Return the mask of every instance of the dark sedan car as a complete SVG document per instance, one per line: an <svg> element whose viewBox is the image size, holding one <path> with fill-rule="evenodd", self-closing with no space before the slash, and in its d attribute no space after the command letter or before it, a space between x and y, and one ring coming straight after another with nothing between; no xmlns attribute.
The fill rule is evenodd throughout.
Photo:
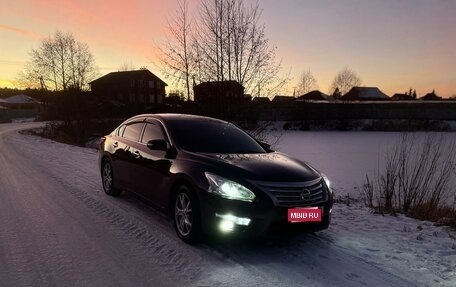
<svg viewBox="0 0 456 287"><path fill-rule="evenodd" d="M259 142L247 133L235 125L221 120L199 116L175 114L146 114L133 117L125 121L110 134L102 138L99 163L104 191L109 195L118 195L121 190L132 191L168 212L174 220L174 225L178 236L187 243L196 243L202 234L213 234L256 235L263 234L278 227L288 227L292 229L305 229L320 230L328 227L330 220L333 196L327 178L307 164L270 149L267 144Z"/></svg>

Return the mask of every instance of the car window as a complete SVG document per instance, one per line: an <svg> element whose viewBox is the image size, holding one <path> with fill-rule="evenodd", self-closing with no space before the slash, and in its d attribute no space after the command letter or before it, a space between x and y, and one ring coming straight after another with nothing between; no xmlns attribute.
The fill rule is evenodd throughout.
<svg viewBox="0 0 456 287"><path fill-rule="evenodd" d="M139 139L144 123L135 123L124 126L126 127L123 133L123 137L134 141L139 141Z"/></svg>
<svg viewBox="0 0 456 287"><path fill-rule="evenodd" d="M264 153L266 152L258 142L241 129L230 123L213 120L174 120L167 123L168 130L178 146L185 150L193 152L214 153Z"/></svg>
<svg viewBox="0 0 456 287"><path fill-rule="evenodd" d="M116 136L122 136L126 126L124 125L120 127L116 130Z"/></svg>
<svg viewBox="0 0 456 287"><path fill-rule="evenodd" d="M163 133L159 124L153 123L146 123L146 125L144 133L142 139L141 143L146 143L151 140L164 139L163 134Z"/></svg>

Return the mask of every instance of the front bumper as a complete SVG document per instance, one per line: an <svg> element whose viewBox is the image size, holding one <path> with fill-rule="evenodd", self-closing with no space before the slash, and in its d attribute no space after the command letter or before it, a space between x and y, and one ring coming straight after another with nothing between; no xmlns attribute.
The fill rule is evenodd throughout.
<svg viewBox="0 0 456 287"><path fill-rule="evenodd" d="M273 234L279 230L287 229L301 231L311 230L326 228L330 221L332 204L332 199L330 198L326 201L317 205L310 206L322 208L322 222L300 222L292 223L288 222L288 209L294 206L286 207L276 206L271 199L264 195L259 197L253 202L245 202L234 200L225 199L220 197L203 191L201 201L202 228L205 233L213 235L222 234L226 236L259 236L269 234ZM225 221L233 221L231 224ZM296 206L297 207L306 207L304 206Z"/></svg>

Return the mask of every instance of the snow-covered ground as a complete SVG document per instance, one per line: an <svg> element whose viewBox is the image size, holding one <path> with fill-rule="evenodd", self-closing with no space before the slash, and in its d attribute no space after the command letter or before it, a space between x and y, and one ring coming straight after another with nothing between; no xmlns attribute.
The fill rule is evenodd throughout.
<svg viewBox="0 0 456 287"><path fill-rule="evenodd" d="M305 161L326 174L333 184L333 187L337 195L344 196L348 195L353 198L359 197L362 192L362 188L366 181L366 174L372 180L377 174L377 170L383 171L386 153L399 143L403 133L398 132L337 131L286 131L279 134L280 139L278 143L274 148L278 150ZM432 133L418 132L411 134L416 141L424 141L427 135L431 135L436 138L443 137L443 140L456 144L456 132L439 133L437 132ZM452 180L452 185L456 186L456 173ZM456 195L456 187L454 190Z"/></svg>
<svg viewBox="0 0 456 287"><path fill-rule="evenodd" d="M448 280L448 286L456 286L456 232L444 227L436 227L430 222L418 221L401 215L397 217L374 214L362 205L362 199L348 206L343 204L336 204L333 224L328 235L334 243L362 254L365 260L375 262L386 261L385 268L407 277L418 279L423 274L434 274L438 276L428 282L417 280L416 283L433 285L446 284L444 280ZM382 169L385 161L385 153L399 143L401 134L396 132L318 132L286 131L281 134L281 138L276 149L308 162L327 175L331 182L335 195L344 198L348 195L355 199L360 199L362 192L362 187L366 180L366 174L372 179L377 175L377 171ZM452 142L456 142L456 133L433 133L434 137L444 136L445 140ZM424 140L428 133L414 133L416 140ZM452 186L456 186L455 175Z"/></svg>
<svg viewBox="0 0 456 287"><path fill-rule="evenodd" d="M19 129L37 127L37 123L0 124L0 286L421 286L456 286L456 234L445 228L401 216L396 217L374 214L359 203L335 204L333 211L333 222L328 230L314 234L305 234L292 238L266 239L259 242L210 242L196 246L186 245L175 236L170 220L134 196L126 193L117 198L108 197L102 192L97 165L97 152L93 149L74 147L33 136L16 133ZM337 193L359 194L359 187L363 184L366 172L374 172L384 147L394 140L394 134L385 133L319 132L286 132L277 148L308 162L329 176Z"/></svg>

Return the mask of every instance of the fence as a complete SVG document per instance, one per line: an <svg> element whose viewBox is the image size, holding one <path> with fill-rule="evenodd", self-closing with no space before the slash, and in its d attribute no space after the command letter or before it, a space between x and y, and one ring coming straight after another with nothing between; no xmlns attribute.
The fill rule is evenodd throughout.
<svg viewBox="0 0 456 287"><path fill-rule="evenodd" d="M285 121L314 120L355 120L359 119L392 120L400 119L407 120L456 120L456 101L441 101L427 102L421 101L399 102L388 101L380 102L317 102L294 101L290 102L276 102L256 103L252 102L228 108L224 107L198 106L192 103L184 106L181 112L188 113L201 114L226 118L240 118L248 120L259 120L272 121L276 120Z"/></svg>

